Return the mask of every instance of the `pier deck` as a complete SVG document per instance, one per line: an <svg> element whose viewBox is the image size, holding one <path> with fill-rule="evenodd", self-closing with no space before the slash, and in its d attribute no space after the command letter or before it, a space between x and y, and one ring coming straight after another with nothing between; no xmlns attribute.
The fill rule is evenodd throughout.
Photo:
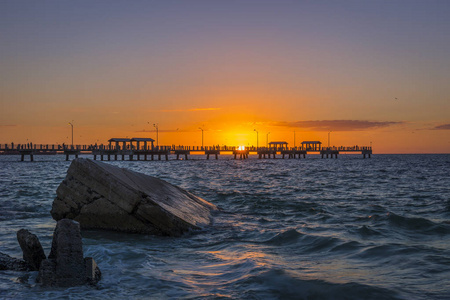
<svg viewBox="0 0 450 300"><path fill-rule="evenodd" d="M177 160L184 156L185 161L189 159L189 155L205 155L208 160L212 154L217 159L220 154L225 153L232 154L235 159L248 159L249 155L257 155L259 159L272 158L276 158L277 155L281 155L283 159L288 156L288 159L305 157L309 154L320 154L322 158L337 158L339 153L359 153L363 155L363 158L370 158L372 154L372 147L360 147L356 146L350 147L327 147L319 148L297 147L290 148L286 147L275 148L273 147L248 147L242 150L237 147L221 146L202 147L196 146L162 146L156 147L126 148L118 146L104 145L77 145L71 146L63 145L39 145L29 144L16 146L3 143L0 147L0 154L7 155L20 155L23 162L28 155L33 162L35 155L65 155L67 161L71 157L77 157L81 154L92 155L95 161L99 156L101 160L107 159L108 161L112 159L116 160L120 159L139 160L154 160L155 158L169 160L169 156L176 155Z"/></svg>

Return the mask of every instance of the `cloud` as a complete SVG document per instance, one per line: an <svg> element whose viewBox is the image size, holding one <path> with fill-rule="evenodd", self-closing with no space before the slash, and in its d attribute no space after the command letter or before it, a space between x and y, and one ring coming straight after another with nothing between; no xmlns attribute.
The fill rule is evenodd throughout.
<svg viewBox="0 0 450 300"><path fill-rule="evenodd" d="M219 110L222 108L195 108L187 110L188 111L212 111Z"/></svg>
<svg viewBox="0 0 450 300"><path fill-rule="evenodd" d="M362 120L309 120L307 121L283 122L277 122L272 125L278 126L282 126L296 128L303 128L315 131L358 131L386 127L403 123L403 122L372 121Z"/></svg>
<svg viewBox="0 0 450 300"><path fill-rule="evenodd" d="M437 126L432 129L436 130L450 130L450 124L444 124Z"/></svg>
<svg viewBox="0 0 450 300"><path fill-rule="evenodd" d="M193 112L208 111L212 111L221 110L221 108L193 108L189 109L183 109L165 110L152 110L152 112Z"/></svg>

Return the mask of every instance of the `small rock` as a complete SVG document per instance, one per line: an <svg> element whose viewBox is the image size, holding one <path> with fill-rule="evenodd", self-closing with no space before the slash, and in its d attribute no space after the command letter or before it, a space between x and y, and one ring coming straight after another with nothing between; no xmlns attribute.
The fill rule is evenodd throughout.
<svg viewBox="0 0 450 300"><path fill-rule="evenodd" d="M87 257L85 258L86 276L87 282L92 285L95 285L101 278L101 272L95 261L92 257Z"/></svg>
<svg viewBox="0 0 450 300"><path fill-rule="evenodd" d="M78 222L68 219L63 219L58 221L54 232L51 251L48 259L42 261L37 281L45 286L53 286L68 287L80 285L88 283L94 284L100 280L101 273L95 262L92 258L83 259L82 240L80 230L80 226Z"/></svg>
<svg viewBox="0 0 450 300"><path fill-rule="evenodd" d="M23 271L29 271L30 269L29 265L23 260L14 258L6 254L0 252L0 270L4 270Z"/></svg>
<svg viewBox="0 0 450 300"><path fill-rule="evenodd" d="M35 271L39 270L40 264L41 266L41 261L45 259L46 257L43 250L42 246L37 236L31 233L27 229L22 229L17 232L17 238L21 248L23 252L23 260L29 264L31 270Z"/></svg>

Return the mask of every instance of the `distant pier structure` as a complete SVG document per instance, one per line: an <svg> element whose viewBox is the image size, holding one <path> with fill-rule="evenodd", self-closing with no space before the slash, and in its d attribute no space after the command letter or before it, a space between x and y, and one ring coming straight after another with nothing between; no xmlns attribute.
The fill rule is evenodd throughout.
<svg viewBox="0 0 450 300"><path fill-rule="evenodd" d="M318 141L303 141L299 147L289 147L287 142L283 141L270 142L267 147L258 147L208 146L204 147L196 146L155 146L152 138L110 138L107 145L64 145L49 145L26 143L28 144L0 144L0 154L20 155L22 162L28 155L33 162L35 155L53 155L60 154L65 155L67 161L72 157L77 157L81 154L88 155L93 155L93 159L122 160L155 160L155 158L169 160L169 157L176 157L177 160L181 159L188 160L190 155L205 155L208 161L212 155L217 160L219 155L225 153L232 154L235 159L248 159L250 154L257 155L259 159L272 158L276 159L278 154L283 158L296 159L305 158L309 154L320 154L322 158L337 158L340 153L358 153L362 154L363 158L371 158L372 152L372 146L344 146L322 147L322 142Z"/></svg>

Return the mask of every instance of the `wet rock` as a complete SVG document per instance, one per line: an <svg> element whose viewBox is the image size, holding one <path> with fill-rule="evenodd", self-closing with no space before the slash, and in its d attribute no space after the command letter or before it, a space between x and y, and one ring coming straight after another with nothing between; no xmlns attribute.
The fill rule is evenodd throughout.
<svg viewBox="0 0 450 300"><path fill-rule="evenodd" d="M82 240L81 236L79 223L69 219L61 219L57 224L54 233L51 251L48 259L42 261L37 281L45 286L54 286L67 287L81 285L88 283L95 284L100 278L101 274L95 262L92 258L83 258ZM100 276L95 277L96 268Z"/></svg>
<svg viewBox="0 0 450 300"><path fill-rule="evenodd" d="M43 259L46 259L43 249L39 240L37 236L31 233L27 229L22 229L17 232L17 238L21 248L23 252L23 260L29 264L31 270L35 271L39 270L39 268Z"/></svg>
<svg viewBox="0 0 450 300"><path fill-rule="evenodd" d="M29 265L23 260L14 258L6 254L0 252L0 270L4 270L23 271L29 271L30 269Z"/></svg>
<svg viewBox="0 0 450 300"><path fill-rule="evenodd" d="M178 236L189 230L200 228L210 223L211 211L217 209L216 206L174 185L154 177L113 166L109 164L80 158L72 161L66 177L57 189L57 196L53 202L51 214L56 221L65 218L73 219L79 222L83 229L100 229L149 234Z"/></svg>
<svg viewBox="0 0 450 300"><path fill-rule="evenodd" d="M86 279L88 284L95 285L101 278L101 272L95 261L92 257L87 257L83 260L85 261L86 275Z"/></svg>

